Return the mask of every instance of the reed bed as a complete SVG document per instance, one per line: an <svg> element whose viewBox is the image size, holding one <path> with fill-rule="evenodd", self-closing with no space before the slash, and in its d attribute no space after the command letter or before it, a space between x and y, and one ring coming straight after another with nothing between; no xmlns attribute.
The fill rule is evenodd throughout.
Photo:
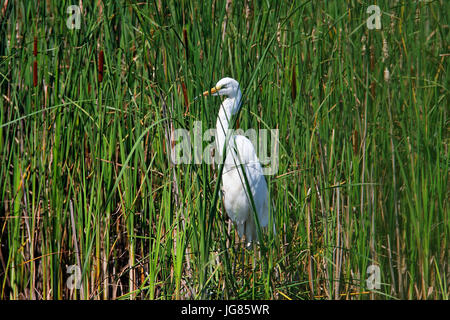
<svg viewBox="0 0 450 320"><path fill-rule="evenodd" d="M449 165L448 149L449 135L449 1L213 1L76 1L80 12L80 29L68 27L70 1L3 1L0 10L0 245L0 299L448 299L450 287ZM243 108L239 116L241 129L279 129L278 173L266 177L275 214L276 234L267 233L261 245L246 249L226 216L218 189L218 167L207 163L174 164L169 161L170 133L177 128L192 130L195 121L202 121L201 132L214 127L220 98L193 99L227 75L238 80L244 92ZM367 28L367 8L374 3L381 9L381 29ZM367 281L374 275L370 266L376 266L380 281L374 289Z"/></svg>

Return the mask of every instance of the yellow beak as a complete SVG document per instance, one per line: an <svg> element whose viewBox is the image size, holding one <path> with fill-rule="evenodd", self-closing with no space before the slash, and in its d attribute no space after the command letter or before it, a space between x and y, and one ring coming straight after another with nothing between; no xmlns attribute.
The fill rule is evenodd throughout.
<svg viewBox="0 0 450 320"><path fill-rule="evenodd" d="M209 95L209 93L213 94L220 90L220 87L214 87L209 90L211 91L207 91L203 92L203 96L205 96Z"/></svg>

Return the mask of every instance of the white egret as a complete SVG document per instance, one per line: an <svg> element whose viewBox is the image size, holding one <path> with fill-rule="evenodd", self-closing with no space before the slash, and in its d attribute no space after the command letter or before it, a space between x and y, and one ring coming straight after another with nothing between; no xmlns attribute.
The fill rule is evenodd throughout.
<svg viewBox="0 0 450 320"><path fill-rule="evenodd" d="M257 235L256 224L254 220L253 207L246 185L245 178L242 171L244 167L251 194L252 195L259 223L261 227L266 227L269 222L268 189L261 165L255 151L254 147L249 139L241 135L230 135L226 148L226 155L222 177L222 189L224 205L227 213L230 218L235 224L240 238L245 237L247 244L251 244L251 242L257 240ZM209 91L203 93L204 97L210 93L215 96L226 96L227 98L221 103L216 125L216 145L221 159L223 159L224 144L226 143L227 135L229 128L229 122L232 116L237 113L241 105L241 98L242 96L238 81L231 78L223 78Z"/></svg>

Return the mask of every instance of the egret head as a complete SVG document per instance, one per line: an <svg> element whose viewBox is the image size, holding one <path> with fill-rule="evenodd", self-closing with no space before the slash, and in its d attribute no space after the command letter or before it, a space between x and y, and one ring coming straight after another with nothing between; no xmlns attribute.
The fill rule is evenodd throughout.
<svg viewBox="0 0 450 320"><path fill-rule="evenodd" d="M209 95L210 92L213 96L221 95L219 96L226 96L229 98L235 98L239 96L240 96L240 90L239 83L235 80L231 78L225 77L218 81L216 85L209 91L205 91L203 94L204 96Z"/></svg>

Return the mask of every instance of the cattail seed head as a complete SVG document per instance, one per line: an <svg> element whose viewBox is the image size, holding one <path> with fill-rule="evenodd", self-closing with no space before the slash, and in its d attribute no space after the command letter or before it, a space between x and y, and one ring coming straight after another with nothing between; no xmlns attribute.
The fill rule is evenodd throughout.
<svg viewBox="0 0 450 320"><path fill-rule="evenodd" d="M187 91L186 87L183 81L181 81L182 90L185 103L186 110L185 115L187 115L189 111L189 102L188 98Z"/></svg>
<svg viewBox="0 0 450 320"><path fill-rule="evenodd" d="M361 52L363 57L366 53L366 37L364 34L361 39L362 47Z"/></svg>
<svg viewBox="0 0 450 320"><path fill-rule="evenodd" d="M382 61L384 62L389 56L389 51L388 44L386 39L383 39L383 44L382 48L383 56Z"/></svg>
<svg viewBox="0 0 450 320"><path fill-rule="evenodd" d="M277 29L277 41L280 48L281 46L281 24L282 23L278 22Z"/></svg>
<svg viewBox="0 0 450 320"><path fill-rule="evenodd" d="M387 67L386 67L384 71L384 80L387 82L389 82L390 78L390 73Z"/></svg>
<svg viewBox="0 0 450 320"><path fill-rule="evenodd" d="M35 60L33 64L33 86L36 87L38 83L37 74L37 61Z"/></svg>
<svg viewBox="0 0 450 320"><path fill-rule="evenodd" d="M103 73L104 57L104 53L102 49L99 53L98 66L98 82L101 83L103 79Z"/></svg>

